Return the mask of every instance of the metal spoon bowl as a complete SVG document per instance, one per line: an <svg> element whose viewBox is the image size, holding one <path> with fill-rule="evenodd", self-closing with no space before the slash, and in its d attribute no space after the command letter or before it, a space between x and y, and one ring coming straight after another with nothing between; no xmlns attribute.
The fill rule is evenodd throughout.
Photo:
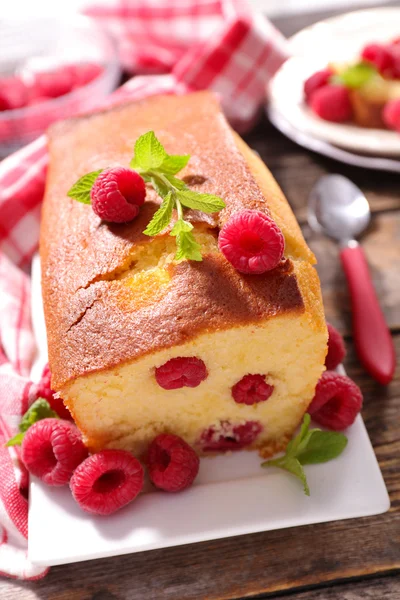
<svg viewBox="0 0 400 600"><path fill-rule="evenodd" d="M313 230L324 233L343 244L361 234L369 224L371 216L369 204L365 196L357 186L347 178L340 175L327 175L320 178L312 190L310 195L308 207L308 221Z"/></svg>

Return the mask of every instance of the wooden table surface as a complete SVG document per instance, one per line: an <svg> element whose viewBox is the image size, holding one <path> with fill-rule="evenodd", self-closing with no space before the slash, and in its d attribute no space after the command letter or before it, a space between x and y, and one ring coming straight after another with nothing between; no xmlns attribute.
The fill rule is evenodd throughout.
<svg viewBox="0 0 400 600"><path fill-rule="evenodd" d="M351 337L349 302L335 244L311 234L305 223L305 209L310 188L321 174L335 172L349 176L366 194L373 212L372 225L363 240L380 300L392 331L398 357L400 349L400 176L348 167L303 150L282 136L265 120L246 138L251 146L259 152L283 188L319 261L327 318L339 327L348 340L348 353L345 364L348 373L362 388L365 400L363 414L391 499L391 511L378 516L262 533L52 568L48 576L37 583L5 580L0 581L0 600L237 600L241 598L276 598L284 596L292 600L400 600L400 368L388 388L376 384L362 369L355 355ZM287 35L325 15L304 15L279 20L277 24Z"/></svg>

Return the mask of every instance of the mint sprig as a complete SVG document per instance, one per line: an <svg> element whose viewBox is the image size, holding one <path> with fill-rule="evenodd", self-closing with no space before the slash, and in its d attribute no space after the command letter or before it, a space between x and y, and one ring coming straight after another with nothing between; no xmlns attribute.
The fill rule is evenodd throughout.
<svg viewBox="0 0 400 600"><path fill-rule="evenodd" d="M17 445L21 445L26 431L35 423L40 420L47 418L59 418L58 414L52 410L49 403L44 398L38 398L23 416L19 426L19 432L5 444L8 447Z"/></svg>
<svg viewBox="0 0 400 600"><path fill-rule="evenodd" d="M377 74L377 69L371 64L367 62L360 62L350 66L341 72L332 76L330 81L334 84L340 84L353 89L357 89L367 83L371 78Z"/></svg>
<svg viewBox="0 0 400 600"><path fill-rule="evenodd" d="M154 236L164 230L170 222L172 215L172 210L176 208L178 219L169 234L176 238L177 251L175 256L176 260L187 259L197 261L202 261L201 248L193 234L193 225L184 219L184 208L199 210L208 213L216 213L225 207L224 201L215 195L199 193L188 188L185 182L175 176L189 161L190 155L169 155L156 137L153 131L149 131L136 141L134 151L134 157L129 166L138 172L146 181L151 183L159 195L163 198L163 202L144 231L145 235Z"/></svg>
<svg viewBox="0 0 400 600"><path fill-rule="evenodd" d="M310 416L307 412L304 417L302 425L299 434L289 442L284 456L263 462L261 467L277 467L285 470L296 476L302 483L305 494L309 496L310 492L305 472L303 466L309 464L323 463L333 459L340 455L346 447L348 441L345 435L339 432L323 431L317 428L313 429L309 428L311 420Z"/></svg>
<svg viewBox="0 0 400 600"><path fill-rule="evenodd" d="M217 213L225 207L225 202L219 197L211 194L199 193L189 188L184 181L176 176L188 163L191 155L169 155L153 131L149 131L136 140L134 148L134 156L129 166L143 177L144 181L151 184L163 201L160 207L153 216L143 233L149 236L154 236L160 233L170 224L174 208L178 218L170 233L176 240L177 251L175 256L176 260L186 259L197 261L202 261L201 247L193 235L193 225L188 221L184 219L184 209L193 209L208 213ZM80 202L87 204L91 204L91 189L102 169L87 174L80 178L68 192L68 196Z"/></svg>

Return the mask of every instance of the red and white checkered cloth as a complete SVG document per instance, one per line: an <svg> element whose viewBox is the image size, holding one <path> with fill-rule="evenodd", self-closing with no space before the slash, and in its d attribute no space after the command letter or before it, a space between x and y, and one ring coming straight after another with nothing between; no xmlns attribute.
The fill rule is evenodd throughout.
<svg viewBox="0 0 400 600"><path fill-rule="evenodd" d="M135 73L148 73L135 76L108 99L108 105L162 93L181 94L200 89L211 89L219 94L225 111L232 124L241 131L253 123L263 100L267 81L286 58L285 40L263 16L251 14L244 0L108 0L85 11L110 28L117 38L124 67ZM0 163L0 573L13 577L33 579L43 576L47 570L32 565L27 558L27 506L28 475L19 461L18 449L6 449L3 443L16 433L20 418L35 397L35 385L29 381L29 372L35 346L30 320L30 281L27 273L38 244L40 213L48 161L45 135Z"/></svg>

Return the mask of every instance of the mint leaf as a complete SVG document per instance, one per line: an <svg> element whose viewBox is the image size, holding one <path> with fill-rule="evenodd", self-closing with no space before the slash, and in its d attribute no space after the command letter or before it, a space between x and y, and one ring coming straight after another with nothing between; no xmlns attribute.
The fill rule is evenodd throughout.
<svg viewBox="0 0 400 600"><path fill-rule="evenodd" d="M287 460L281 468L291 473L297 477L302 482L303 486L304 493L308 496L310 496L310 492L305 472L299 460L295 458L290 458L292 459Z"/></svg>
<svg viewBox="0 0 400 600"><path fill-rule="evenodd" d="M310 492L304 470L299 460L297 458L285 456L275 459L263 462L261 465L263 467L276 467L285 470L299 478L303 484L303 488L306 495L310 496Z"/></svg>
<svg viewBox="0 0 400 600"><path fill-rule="evenodd" d="M173 227L170 234L172 236L176 236L180 234L180 233L189 232L193 229L193 225L189 222L182 220L178 220Z"/></svg>
<svg viewBox="0 0 400 600"><path fill-rule="evenodd" d="M154 215L152 219L147 226L143 233L149 236L154 236L161 232L170 222L174 205L174 201L171 192L168 192L163 201L160 207Z"/></svg>
<svg viewBox="0 0 400 600"><path fill-rule="evenodd" d="M168 181L166 182L158 177L154 177L152 176L150 180L154 188L157 193L161 198L165 199L170 192L171 194L171 190L169 184L168 186Z"/></svg>
<svg viewBox="0 0 400 600"><path fill-rule="evenodd" d="M298 459L302 465L311 464L323 463L333 459L340 455L347 446L348 441L345 435L339 432L311 430L311 435L307 445L303 450L298 453Z"/></svg>
<svg viewBox="0 0 400 600"><path fill-rule="evenodd" d="M167 174L174 175L181 171L188 163L190 159L190 155L167 155L163 161L159 168L162 172Z"/></svg>
<svg viewBox="0 0 400 600"><path fill-rule="evenodd" d="M192 224L183 220L178 220L175 224L170 234L171 236L176 236L177 252L175 256L175 260L187 259L197 261L202 261L201 250L201 246L196 240L192 232L193 226Z"/></svg>
<svg viewBox="0 0 400 600"><path fill-rule="evenodd" d="M102 169L86 174L79 179L70 189L67 193L67 196L72 198L75 200L85 204L90 204L91 200L90 193L93 185L99 175L102 171Z"/></svg>
<svg viewBox="0 0 400 600"><path fill-rule="evenodd" d="M6 447L10 447L18 445L21 445L25 434L20 432L21 433L16 434L14 437L7 441L5 445Z"/></svg>
<svg viewBox="0 0 400 600"><path fill-rule="evenodd" d="M225 206L225 202L217 196L199 193L191 190L184 190L178 192L177 196L182 205L186 207L208 213L213 213L222 210Z"/></svg>
<svg viewBox="0 0 400 600"><path fill-rule="evenodd" d="M52 410L50 404L46 400L42 398L38 398L31 406L22 418L19 428L20 432L24 433L28 430L30 426L36 422L45 418L59 418L56 412Z"/></svg>
<svg viewBox="0 0 400 600"><path fill-rule="evenodd" d="M369 63L365 62L360 62L360 63L350 66L340 73L333 76L332 79L332 83L340 83L348 87L355 89L360 87L369 81L377 73L377 69Z"/></svg>
<svg viewBox="0 0 400 600"><path fill-rule="evenodd" d="M165 176L166 178L172 186L178 190L187 190L188 188L186 184L183 180L177 178L170 174L166 174Z"/></svg>
<svg viewBox="0 0 400 600"><path fill-rule="evenodd" d="M143 178L145 182L152 182L152 177L154 176L150 173L142 172L140 174L142 178Z"/></svg>
<svg viewBox="0 0 400 600"><path fill-rule="evenodd" d="M186 260L202 261L201 249L201 245L196 241L194 236L192 232L182 232L176 237L177 243L177 252L175 256L175 260L188 259Z"/></svg>
<svg viewBox="0 0 400 600"><path fill-rule="evenodd" d="M306 413L299 433L287 446L285 455L274 459L263 462L260 466L265 467L274 466L285 470L291 473L297 477L302 481L305 494L310 495L305 472L302 465L321 463L326 462L339 456L347 445L347 437L339 432L323 431L319 429L309 429L311 419L310 415Z"/></svg>
<svg viewBox="0 0 400 600"><path fill-rule="evenodd" d="M150 180L154 188L160 197L165 198L168 193L171 192L175 193L177 190L186 189L187 187L185 183L181 180L176 178L172 175L164 174L166 175L156 172L150 172L147 181Z"/></svg>
<svg viewBox="0 0 400 600"><path fill-rule="evenodd" d="M303 441L307 438L309 431L309 427L311 420L310 416L307 412L304 416L303 421L299 434L288 443L286 450L286 456L295 456L298 448Z"/></svg>
<svg viewBox="0 0 400 600"><path fill-rule="evenodd" d="M19 433L7 442L6 446L20 445L22 443L24 435L31 426L38 421L47 418L59 418L58 414L52 410L50 405L44 398L38 398L31 406L24 415L19 425Z"/></svg>
<svg viewBox="0 0 400 600"><path fill-rule="evenodd" d="M134 149L134 157L129 164L131 168L140 172L153 170L159 168L167 157L168 156L164 148L155 135L153 131L149 131L137 139Z"/></svg>

